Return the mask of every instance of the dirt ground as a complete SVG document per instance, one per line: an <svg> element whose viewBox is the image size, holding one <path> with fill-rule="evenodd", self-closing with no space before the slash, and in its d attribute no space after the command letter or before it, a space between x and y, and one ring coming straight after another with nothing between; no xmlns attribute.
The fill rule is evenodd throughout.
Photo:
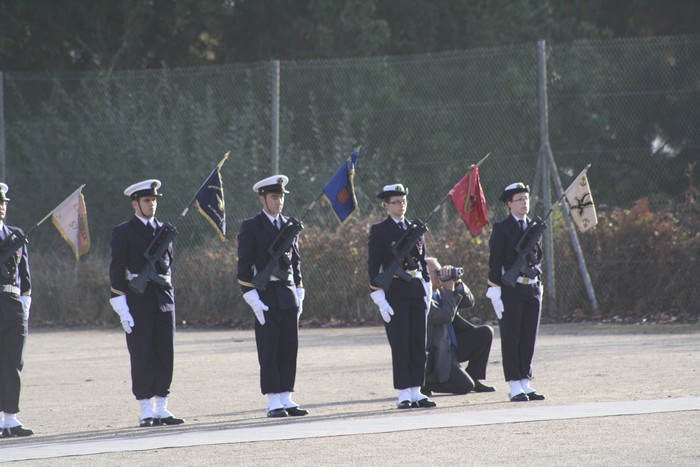
<svg viewBox="0 0 700 467"><path fill-rule="evenodd" d="M184 433L277 425L293 431L295 424L331 420L395 418L398 422L419 412L395 410L396 392L392 387L389 347L382 327L301 329L295 400L312 413L308 417L272 421L265 416L266 399L260 392L253 330L195 330L177 331L175 370L169 409L188 422L179 427L137 428L138 407L130 391L129 364L123 333L118 330L31 330L25 354L20 420L37 434L29 438L0 439L0 462L4 448L65 443L78 441L131 439L163 433ZM539 421L286 440L133 451L12 462L16 465L269 465L284 463L295 465L515 465L700 465L700 403L696 410L626 416ZM533 386L547 397L546 401L522 403L554 408L571 404L700 397L700 326L619 326L582 324L542 326L535 357ZM509 402L500 364L500 342L496 328L486 383L497 386L497 392L462 396L436 395L437 408L429 410L431 414L447 413L472 414L495 410L517 410L520 405Z"/></svg>

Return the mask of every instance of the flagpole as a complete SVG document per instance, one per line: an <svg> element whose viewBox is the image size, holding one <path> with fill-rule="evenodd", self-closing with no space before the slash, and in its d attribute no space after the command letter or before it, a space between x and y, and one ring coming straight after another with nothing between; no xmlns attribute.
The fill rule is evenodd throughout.
<svg viewBox="0 0 700 467"><path fill-rule="evenodd" d="M491 152L490 152L486 154L480 161L475 164L474 165L478 166L476 167L480 167L483 162L491 155Z"/></svg>
<svg viewBox="0 0 700 467"><path fill-rule="evenodd" d="M224 163L228 158L230 154L230 151L228 151L214 169L205 180L200 187L195 193L179 217L174 224L175 225L184 218L188 211L191 206L195 200L198 194L206 184L212 174L218 170L220 170Z"/></svg>
<svg viewBox="0 0 700 467"><path fill-rule="evenodd" d="M44 222L50 217L51 217L54 212L56 208L55 208L49 212L45 217L38 222L26 232L25 236L27 236L36 228ZM62 201L57 207L77 192L82 190L83 187L84 189L85 184L83 184L77 189Z"/></svg>

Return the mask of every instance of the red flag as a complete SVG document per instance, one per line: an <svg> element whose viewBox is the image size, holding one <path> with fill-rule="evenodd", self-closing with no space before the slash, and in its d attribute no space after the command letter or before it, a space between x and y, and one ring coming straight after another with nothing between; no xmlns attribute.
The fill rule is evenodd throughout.
<svg viewBox="0 0 700 467"><path fill-rule="evenodd" d="M479 170L477 165L472 165L465 176L454 186L451 192L451 199L456 209L466 224L472 235L476 236L483 227L488 224L488 212L484 193L480 181Z"/></svg>

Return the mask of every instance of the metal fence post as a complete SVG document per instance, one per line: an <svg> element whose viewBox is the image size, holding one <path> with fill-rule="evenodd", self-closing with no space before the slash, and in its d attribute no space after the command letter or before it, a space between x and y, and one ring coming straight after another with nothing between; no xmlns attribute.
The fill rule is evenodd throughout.
<svg viewBox="0 0 700 467"><path fill-rule="evenodd" d="M545 41L540 39L537 43L538 83L538 101L540 140L539 157L542 162L537 164L542 167L542 177L541 175L543 206L544 212L548 212L551 205L550 180L549 173L550 166L546 163L548 158L552 157L549 141L547 86L546 79L546 66ZM544 272L547 302L547 312L550 316L555 311L556 298L553 237L551 229L544 234L544 254L546 259Z"/></svg>
<svg viewBox="0 0 700 467"><path fill-rule="evenodd" d="M271 103L271 156L270 163L271 173L275 174L279 173L279 147L280 103L280 64L279 60L273 60L271 63L271 92L272 96Z"/></svg>
<svg viewBox="0 0 700 467"><path fill-rule="evenodd" d="M545 40L540 40L537 44L538 68L538 86L540 122L540 157L544 159L542 163L543 169L543 196L545 204L545 213L550 209L550 175L555 187L557 197L562 196L563 190L555 161L549 144L547 98ZM577 235L569 214L566 201L562 199L560 203L569 232L572 245L577 259L591 307L597 313L598 305ZM556 303L555 296L554 259L553 236L551 230L545 234L545 253L547 260L545 267L545 275L547 286L547 309L550 313Z"/></svg>
<svg viewBox="0 0 700 467"><path fill-rule="evenodd" d="M5 162L6 158L6 154L5 150L6 146L5 142L4 119L4 76L2 71L0 71L0 180L6 181Z"/></svg>

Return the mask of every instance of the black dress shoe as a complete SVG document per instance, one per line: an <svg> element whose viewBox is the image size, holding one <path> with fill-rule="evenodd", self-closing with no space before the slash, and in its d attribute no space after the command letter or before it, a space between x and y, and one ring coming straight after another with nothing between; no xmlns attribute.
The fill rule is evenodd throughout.
<svg viewBox="0 0 700 467"><path fill-rule="evenodd" d="M289 416L304 416L309 414L309 410L303 409L297 406L298 407L291 407L285 408L285 409Z"/></svg>
<svg viewBox="0 0 700 467"><path fill-rule="evenodd" d="M273 409L268 411L267 413L267 417L273 418L277 418L286 417L289 415L287 411L283 408L276 408L278 409Z"/></svg>
<svg viewBox="0 0 700 467"><path fill-rule="evenodd" d="M481 382L479 380L475 380L475 385L473 391L478 393L489 392L494 392L496 388L489 386L485 385Z"/></svg>
<svg viewBox="0 0 700 467"><path fill-rule="evenodd" d="M153 426L154 422L154 419L151 417L146 417L148 418L141 419L139 425L141 427L149 427Z"/></svg>
<svg viewBox="0 0 700 467"><path fill-rule="evenodd" d="M428 386L422 386L420 390L421 393L427 396L432 396L433 390Z"/></svg>
<svg viewBox="0 0 700 467"><path fill-rule="evenodd" d="M13 437L24 437L28 436L33 435L33 431L29 429L24 428L20 425L15 427L7 427L2 430L2 437L6 438Z"/></svg>
<svg viewBox="0 0 700 467"><path fill-rule="evenodd" d="M417 408L432 408L437 406L436 402L433 401L426 397L427 398L421 399L412 403L412 407Z"/></svg>
<svg viewBox="0 0 700 467"><path fill-rule="evenodd" d="M411 401L407 400L405 400L398 403L397 406L398 409L410 409L412 406Z"/></svg>
<svg viewBox="0 0 700 467"><path fill-rule="evenodd" d="M532 392L527 394L526 395L529 401L539 400L545 400L545 396L537 393L536 392Z"/></svg>
<svg viewBox="0 0 700 467"><path fill-rule="evenodd" d="M516 395L510 397L510 401L515 402L522 402L527 401L529 400L527 395L524 393L520 393Z"/></svg>
<svg viewBox="0 0 700 467"><path fill-rule="evenodd" d="M168 416L170 417L159 418L155 418L153 421L153 426L168 425L177 425L185 423L184 419L177 418L173 416Z"/></svg>

